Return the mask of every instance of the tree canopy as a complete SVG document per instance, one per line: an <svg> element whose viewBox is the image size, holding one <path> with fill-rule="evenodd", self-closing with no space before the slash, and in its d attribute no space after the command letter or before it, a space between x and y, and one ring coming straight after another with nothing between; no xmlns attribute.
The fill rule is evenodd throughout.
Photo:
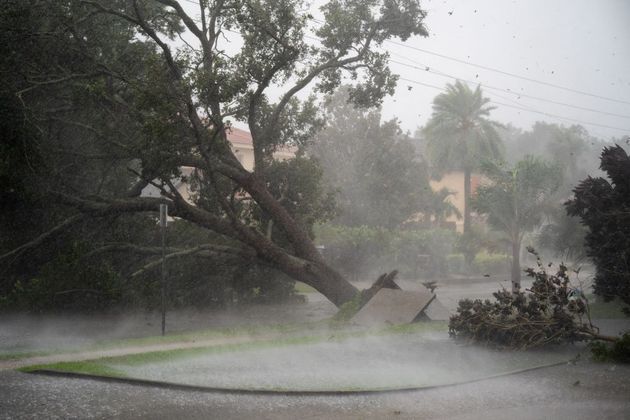
<svg viewBox="0 0 630 420"><path fill-rule="evenodd" d="M552 207L554 195L561 182L561 169L557 166L529 156L508 169L499 164L487 161L482 165L482 171L488 178L490 182L479 187L474 197L474 206L479 213L486 214L488 222L492 227L505 233L512 245L512 286L514 293L519 290L521 277L520 260L521 244L525 233L539 226L546 212Z"/></svg>
<svg viewBox="0 0 630 420"><path fill-rule="evenodd" d="M463 170L465 175L464 186L464 233L469 235L471 220L470 212L471 180L471 172L479 168L482 161L486 159L497 159L503 157L503 145L496 129L500 125L489 119L490 112L495 108L489 105L489 99L484 97L480 85L473 90L467 85L457 80L454 84L447 84L445 92L435 97L433 101L433 112L431 118L422 131L426 141L426 150L433 169L438 175L448 170Z"/></svg>
<svg viewBox="0 0 630 420"><path fill-rule="evenodd" d="M184 4L174 0L63 0L40 0L27 4L13 0L2 10L2 19L9 24L4 47L10 64L2 70L11 74L10 97L19 99L19 109L39 137L31 145L40 152L52 149L65 158L75 155L77 168L47 157L47 176L38 175L43 196L60 204L65 212L55 225L39 232L44 236L24 238L23 251L59 234L78 219L96 223L125 214L154 213L160 203L168 203L170 214L215 233L228 243L220 246L209 243L202 249L208 254L227 255L264 264L312 286L338 306L352 298L358 290L327 265L309 237L308 229L282 202L283 188L272 188L273 176L267 174L275 148L288 144L299 146L320 127L314 99L299 100L297 95L312 87L317 92L332 93L347 75L354 82L348 92L352 102L360 106L376 105L395 88L396 78L387 67L387 54L380 47L386 39L428 35L423 25L425 14L416 0L380 1L333 0L322 6L323 24L310 17L302 0L200 0L194 16ZM216 198L214 209L186 201L173 184L183 166L192 167ZM256 167L253 173L242 167L225 138L231 121L243 121L252 134ZM150 183L159 189L163 197L142 197L141 191ZM279 234L270 237L265 232L271 219ZM225 42L226 37L238 41L237 51ZM242 217L253 209L261 215L257 218ZM281 91L268 94L272 87ZM187 42L174 42L181 37Z"/></svg>
<svg viewBox="0 0 630 420"><path fill-rule="evenodd" d="M357 108L348 102L348 89L342 89L327 99L324 109L326 127L318 133L309 150L320 162L325 170L325 179L340 192L337 198L339 213L336 222L349 226L363 226L394 228L399 227L417 213L425 211L433 195L429 184L427 166L416 153L409 139L402 133L397 120L382 122L379 109L366 110Z"/></svg>
<svg viewBox="0 0 630 420"><path fill-rule="evenodd" d="M585 238L587 253L595 265L594 292L609 301L618 296L625 304L630 305L630 178L630 158L624 149L617 145L604 148L601 154L601 168L608 177L589 177L582 181L574 190L574 198L564 203L570 216L578 216L588 231ZM630 308L625 308L629 314Z"/></svg>

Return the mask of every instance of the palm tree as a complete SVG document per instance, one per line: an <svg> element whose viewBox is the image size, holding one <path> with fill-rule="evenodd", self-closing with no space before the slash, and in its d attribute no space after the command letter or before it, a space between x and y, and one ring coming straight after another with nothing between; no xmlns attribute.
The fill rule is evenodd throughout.
<svg viewBox="0 0 630 420"><path fill-rule="evenodd" d="M438 227L450 217L455 216L458 220L463 217L458 209L449 199L451 195L456 194L452 191L445 187L432 193L428 200L427 207L428 207L429 217L434 216L433 225Z"/></svg>
<svg viewBox="0 0 630 420"><path fill-rule="evenodd" d="M480 86L473 90L459 80L454 84L447 84L445 92L435 97L433 101L433 112L431 118L423 130L423 134L427 142L426 147L429 160L439 176L445 171L454 170L464 170L464 234L470 234L471 217L470 213L471 175L473 171L478 169L482 160L502 158L503 151L503 144L496 129L502 125L487 118L494 107L487 105L491 101L483 96Z"/></svg>
<svg viewBox="0 0 630 420"><path fill-rule="evenodd" d="M472 204L480 214L486 214L488 223L494 228L504 233L511 244L512 252L512 265L511 276L513 292L518 292L520 288L521 271L520 266L520 256L521 246L525 233L540 226L544 215L552 211L556 203L554 195L560 186L562 178L562 170L560 166L528 156L511 167L506 167L495 162L485 161L480 168L492 183L480 186L477 191Z"/></svg>

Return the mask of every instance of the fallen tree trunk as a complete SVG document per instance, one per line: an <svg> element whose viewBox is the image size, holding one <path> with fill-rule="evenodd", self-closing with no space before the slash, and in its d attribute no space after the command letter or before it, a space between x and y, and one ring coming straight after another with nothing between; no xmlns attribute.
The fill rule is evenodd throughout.
<svg viewBox="0 0 630 420"><path fill-rule="evenodd" d="M398 272L396 269L391 272L382 274L373 284L369 289L366 289L361 292L361 301L360 306L364 305L375 296L381 288L400 289L400 288L394 281L395 277L397 276Z"/></svg>

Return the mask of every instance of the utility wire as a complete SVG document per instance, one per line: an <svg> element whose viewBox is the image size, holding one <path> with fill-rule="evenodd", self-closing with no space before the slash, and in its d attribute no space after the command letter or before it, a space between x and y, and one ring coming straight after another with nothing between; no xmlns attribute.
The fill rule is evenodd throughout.
<svg viewBox="0 0 630 420"><path fill-rule="evenodd" d="M550 117L582 124L617 130L625 132L630 132L628 129L590 122L575 119L520 106L507 104L493 100L490 101L495 104L523 111L535 113ZM447 91L442 87L414 80L400 77L399 79L407 82L432 88L442 91ZM532 97L528 95L520 94L501 88L491 87L486 85L487 88L504 91L508 93L545 101L555 103L555 101ZM630 104L630 102L621 101L579 91L574 92L580 93L613 101ZM577 107L579 109L603 113L625 118L630 117L619 114L608 113L592 109ZM402 65L426 71L426 66L423 68L410 64L389 60L392 62ZM428 71L437 75L454 79L458 78L441 72L431 71L430 66ZM425 52L425 50L392 41L385 41L387 42ZM305 38L319 42L319 39L308 35L304 35ZM489 68L479 65L480 68L493 71L501 72L503 71ZM460 61L466 64L475 65L461 60L452 58L454 61ZM229 29L228 32L239 34L238 32ZM459 78L461 80L471 83L478 83ZM324 23L315 18L315 22ZM534 79L523 78L526 80L535 81ZM563 105L572 106L568 104L557 103ZM192 0L183 0L192 3ZM488 93L496 95L493 91ZM537 81L543 84L548 83ZM509 100L506 97L501 99ZM434 55L443 56L436 53ZM519 77L517 74L512 76ZM443 58L451 58L447 56ZM507 75L512 75L506 72ZM399 54L391 53L395 55Z"/></svg>
<svg viewBox="0 0 630 420"><path fill-rule="evenodd" d="M412 68L428 72L439 76L457 80L461 80L469 83L482 85L486 88L500 91L520 97L528 98L540 101L568 107L580 110L588 111L621 118L630 119L630 116L579 106L544 98L517 92L507 89L492 86L478 81L474 81L461 78L440 71L420 63L416 63L422 67L390 59L389 61L393 63ZM398 56L398 54L393 54ZM408 59L410 61L414 60Z"/></svg>
<svg viewBox="0 0 630 420"><path fill-rule="evenodd" d="M623 128L611 126L606 125L592 122L589 122L561 116L554 114L527 108L521 106L513 105L508 104L491 99L490 102L499 105L520 110L522 111L535 113L543 115L550 117L569 121L574 122L585 125L589 125L622 131L630 134L630 129ZM398 79L406 82L424 86L446 92L446 89L442 87L402 77Z"/></svg>
<svg viewBox="0 0 630 420"><path fill-rule="evenodd" d="M465 60L413 46L400 42L389 40L385 40L385 43L414 50L420 52L463 64L479 68L497 73L527 81L540 84L551 87L604 100L630 105L630 102L593 93L583 91L531 78L484 65L471 62ZM319 24L324 24L324 21L317 19L312 19Z"/></svg>
<svg viewBox="0 0 630 420"><path fill-rule="evenodd" d="M505 75L523 80L571 92L596 98L609 101L630 105L630 102L579 90L566 87L543 81L519 75L498 69L483 65L470 62L464 60L427 50L391 40L387 40L386 43L410 49L449 60L460 63Z"/></svg>

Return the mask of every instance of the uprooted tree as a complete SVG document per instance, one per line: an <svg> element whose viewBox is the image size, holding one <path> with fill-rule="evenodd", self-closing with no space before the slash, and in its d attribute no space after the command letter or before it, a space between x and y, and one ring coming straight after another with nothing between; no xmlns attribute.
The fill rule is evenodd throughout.
<svg viewBox="0 0 630 420"><path fill-rule="evenodd" d="M323 93L333 92L347 76L356 83L349 89L350 101L359 106L372 106L394 91L396 78L387 67L387 55L379 46L392 36L404 40L414 35L427 36L418 0L334 0L321 7L322 21L308 14L302 0L207 0L180 2L173 0L34 0L30 2L10 1L3 10L3 22L8 24L5 63L11 63L11 77L4 78L3 93L11 92L12 109L19 109L21 123L30 128L31 147L19 149L30 176L37 178L39 202L53 201L64 211L55 212L57 223L24 239L16 248L0 256L0 263L11 261L79 224L115 223L119 216L155 212L161 202L169 204L170 214L224 237L222 244L211 243L173 252L178 255L227 256L266 265L315 288L338 306L353 298L358 290L324 262L306 228L284 203L283 188L276 188L267 174L275 150L283 145L302 146L321 125L313 98L297 99L309 87ZM246 122L253 139L255 171L246 171L232 151L226 137L231 120ZM194 200L185 200L173 181L182 177L181 167L193 168ZM125 252L152 253L140 244L120 243L106 245L108 253L117 247ZM161 197L140 196L149 184L161 190ZM22 153L34 149L38 167Z"/></svg>

